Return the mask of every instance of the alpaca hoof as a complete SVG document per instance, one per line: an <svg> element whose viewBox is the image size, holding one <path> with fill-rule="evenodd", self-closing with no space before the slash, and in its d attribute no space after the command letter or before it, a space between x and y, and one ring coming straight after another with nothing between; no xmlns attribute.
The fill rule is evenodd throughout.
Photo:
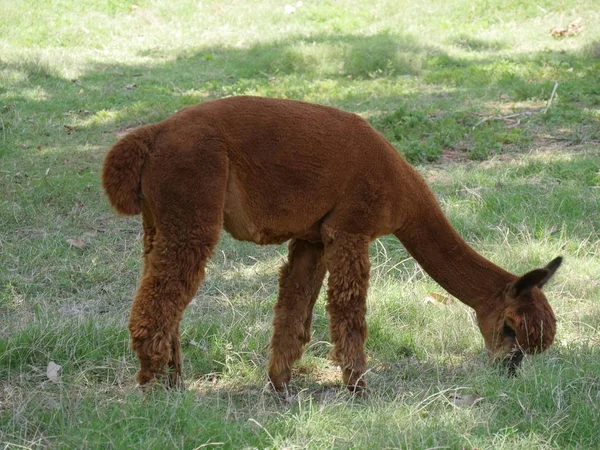
<svg viewBox="0 0 600 450"><path fill-rule="evenodd" d="M171 372L166 379L166 388L170 390L181 391L186 391L185 386L182 377L179 375L172 374Z"/></svg>
<svg viewBox="0 0 600 450"><path fill-rule="evenodd" d="M136 389L140 389L138 390L144 395L155 390L156 386L157 386L155 377L152 379L144 383L137 382L136 385Z"/></svg>
<svg viewBox="0 0 600 450"><path fill-rule="evenodd" d="M367 384L364 378L364 374L357 376L357 373L353 371L344 370L343 374L343 378L344 384L350 392L359 397L364 398L368 398Z"/></svg>
<svg viewBox="0 0 600 450"><path fill-rule="evenodd" d="M147 388L149 386L155 382L155 374L148 371L143 370L139 370L136 377L137 385L144 392Z"/></svg>
<svg viewBox="0 0 600 450"><path fill-rule="evenodd" d="M347 384L346 387L353 395L360 398L367 399L369 396L369 392L368 390L365 382L361 380L360 380L355 384Z"/></svg>
<svg viewBox="0 0 600 450"><path fill-rule="evenodd" d="M291 378L291 370L285 370L276 375L270 373L269 376L270 382L276 392L280 394L286 394L288 391L288 384Z"/></svg>
<svg viewBox="0 0 600 450"><path fill-rule="evenodd" d="M283 395L287 395L288 391L288 384L289 380L285 381L275 381L271 378L270 382L274 390L279 394Z"/></svg>

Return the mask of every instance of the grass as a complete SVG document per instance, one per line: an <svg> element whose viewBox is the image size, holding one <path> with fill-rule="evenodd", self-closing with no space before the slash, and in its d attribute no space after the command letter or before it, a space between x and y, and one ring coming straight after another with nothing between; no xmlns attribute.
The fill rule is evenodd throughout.
<svg viewBox="0 0 600 450"><path fill-rule="evenodd" d="M0 26L0 446L16 448L600 448L597 425L600 420L599 284L600 262L600 88L596 80L600 66L600 17L594 0L465 0L418 2L307 1L292 14L284 14L285 2L213 1L38 0L34 6L21 0L4 3ZM481 338L468 308L458 302L432 303L423 300L441 292L395 240L385 237L373 242L368 318L371 398L355 399L340 388L339 370L328 361L329 337L323 293L317 305L312 343L294 371L293 396L283 403L266 388L266 363L278 269L285 257L286 247L262 247L236 242L224 235L197 298L187 310L182 329L187 393L157 392L142 398L133 385L137 362L128 345L126 319L140 269L141 237L139 219L121 220L109 210L98 180L103 155L123 130L163 118L187 104L237 94L285 97L327 104L358 113L383 132L406 157L420 167L456 228L480 253L519 274L562 254L567 260L546 291L560 323L555 344L546 354L526 359L517 379L504 378L486 362ZM581 35L552 39L548 30L579 18L585 27ZM455 407L452 395L476 393L482 399L473 406ZM51 382L45 371L50 360L62 366L59 383ZM85 248L70 245L66 240L79 238Z"/></svg>

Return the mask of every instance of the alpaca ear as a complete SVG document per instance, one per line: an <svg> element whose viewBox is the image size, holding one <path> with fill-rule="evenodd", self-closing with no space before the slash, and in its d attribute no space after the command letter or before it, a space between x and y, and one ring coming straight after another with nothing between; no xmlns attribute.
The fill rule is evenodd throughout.
<svg viewBox="0 0 600 450"><path fill-rule="evenodd" d="M553 260L546 266L540 269L535 269L525 274L517 280L516 280L511 288L511 296L515 298L528 292L535 287L542 288L554 274L562 262L562 257L559 256Z"/></svg>
<svg viewBox="0 0 600 450"><path fill-rule="evenodd" d="M538 285L540 288L551 278L562 263L563 259L561 256L559 256L551 261L545 268L549 272L548 276L542 285Z"/></svg>

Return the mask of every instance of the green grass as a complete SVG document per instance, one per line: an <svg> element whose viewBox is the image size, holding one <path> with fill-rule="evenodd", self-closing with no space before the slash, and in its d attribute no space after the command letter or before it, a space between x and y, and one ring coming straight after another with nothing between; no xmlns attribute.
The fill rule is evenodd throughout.
<svg viewBox="0 0 600 450"><path fill-rule="evenodd" d="M0 18L0 446L7 448L579 448L599 448L600 396L600 188L600 27L596 0L355 1L307 2L293 14L284 15L285 1L108 1L20 0L3 3ZM324 293L317 303L312 343L295 369L292 398L283 402L266 388L266 364L278 270L285 257L286 247L262 247L236 242L224 234L198 296L188 309L181 329L187 393L156 392L143 398L133 385L137 362L128 346L127 317L140 269L141 229L139 218L122 220L109 210L98 179L103 156L124 129L161 119L188 104L238 94L284 97L329 104L364 116L424 173L457 230L481 253L511 271L522 273L562 253L566 261L546 291L559 321L556 343L546 354L526 359L517 379L505 379L486 359L481 338L469 309L458 302L434 305L423 300L442 291L391 237L380 238L371 246L372 274L369 301L370 399L354 399L342 389L339 372L326 358L330 348ZM578 36L554 40L548 30L580 18L584 29ZM454 393L482 396L478 404L458 408L451 401ZM46 368L51 360L63 367L59 384L47 379ZM76 237L86 244L82 250L66 242Z"/></svg>

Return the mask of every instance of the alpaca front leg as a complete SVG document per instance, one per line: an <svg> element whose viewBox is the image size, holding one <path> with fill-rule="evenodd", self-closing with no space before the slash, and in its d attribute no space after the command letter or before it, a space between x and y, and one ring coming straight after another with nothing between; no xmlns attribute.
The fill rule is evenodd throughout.
<svg viewBox="0 0 600 450"><path fill-rule="evenodd" d="M366 313L366 297L369 279L370 265L368 254L368 238L358 235L351 235L338 232L334 240L325 245L325 261L330 274L328 285L328 301L327 308L330 318L331 341L334 346L331 356L334 361L339 364L342 370L344 384L353 392L363 394L366 387L364 376L366 369L367 359L364 349L364 344L367 336Z"/></svg>
<svg viewBox="0 0 600 450"><path fill-rule="evenodd" d="M322 260L323 252L323 244L315 244L300 240L291 240L289 247L288 262L281 268L279 283L280 289L277 303L275 307L274 330L271 342L271 355L268 372L271 382L276 390L280 392L284 390L291 377L291 368L293 363L301 357L304 345L310 340L310 328L313 308L319 293L326 271Z"/></svg>
<svg viewBox="0 0 600 450"><path fill-rule="evenodd" d="M351 391L361 394L366 389L366 381L364 377L366 370L367 358L364 349L364 345L367 335L367 330L364 307L350 308L346 307L340 308L331 303L327 307L330 317L330 328L331 338L334 348L331 353L332 360L342 368L342 376L344 385Z"/></svg>

